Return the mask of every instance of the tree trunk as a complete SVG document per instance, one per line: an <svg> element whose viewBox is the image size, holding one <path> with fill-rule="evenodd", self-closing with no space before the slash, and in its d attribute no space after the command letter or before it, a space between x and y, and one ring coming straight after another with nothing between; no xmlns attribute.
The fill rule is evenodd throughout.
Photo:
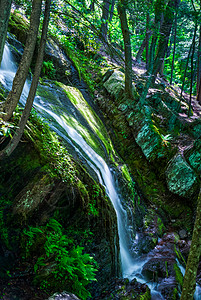
<svg viewBox="0 0 201 300"><path fill-rule="evenodd" d="M143 52L146 46L146 52L147 50L147 45L149 44L149 40L152 34L152 32L150 31L148 32L147 32L145 37L140 47L136 56L136 62L139 62Z"/></svg>
<svg viewBox="0 0 201 300"><path fill-rule="evenodd" d="M172 64L171 69L171 73L170 84L172 84L173 79L174 63L175 57L176 45L177 29L177 13L176 11L175 17L174 36L174 42L173 53Z"/></svg>
<svg viewBox="0 0 201 300"><path fill-rule="evenodd" d="M47 37L48 26L49 22L50 10L51 0L46 0L45 7L45 11L41 39L37 58L35 68L34 74L29 93L24 110L23 111L22 115L15 133L9 144L0 153L0 159L2 159L6 156L8 156L14 151L18 144L21 138L24 131L25 126L30 114L33 103L35 96L38 84L42 66L45 48Z"/></svg>
<svg viewBox="0 0 201 300"><path fill-rule="evenodd" d="M200 88L201 76L201 26L200 24L199 33L199 40L198 51L197 58L198 62L197 71L197 99L199 102L200 103L201 103L201 99L198 98L198 95L201 96L199 92Z"/></svg>
<svg viewBox="0 0 201 300"><path fill-rule="evenodd" d="M107 35L108 27L109 16L110 12L109 13L110 4L111 0L104 0L104 2L102 10L102 16L101 21L102 19L101 29L101 33L104 38L107 39Z"/></svg>
<svg viewBox="0 0 201 300"><path fill-rule="evenodd" d="M127 19L126 13L125 4L124 0L121 0L120 4L118 6L118 10L120 18L122 34L123 34L124 43L125 61L125 92L128 96L132 98L132 60L131 47L130 36Z"/></svg>
<svg viewBox="0 0 201 300"><path fill-rule="evenodd" d="M150 27L150 17L149 12L147 12L146 19L146 46L145 44L146 50L146 68L148 71L149 59L149 41L152 33L149 27Z"/></svg>
<svg viewBox="0 0 201 300"><path fill-rule="evenodd" d="M161 27L160 32L160 36L157 49L156 56L154 61L152 77L152 83L154 83L156 79L156 77L159 71L164 60L168 45L168 42L174 18L174 12L178 5L178 0L169 0L164 15L164 20Z"/></svg>
<svg viewBox="0 0 201 300"><path fill-rule="evenodd" d="M188 54L186 65L185 69L184 74L182 85L180 97L182 97L182 94L184 89L186 74L187 70L189 61L192 48L193 44L193 41L192 41Z"/></svg>
<svg viewBox="0 0 201 300"><path fill-rule="evenodd" d="M186 269L184 277L183 286L182 292L180 300L193 300L196 284L196 278L198 266L199 261L201 253L201 189L198 197L196 218L194 226L192 240L189 255L188 257Z"/></svg>
<svg viewBox="0 0 201 300"><path fill-rule="evenodd" d="M92 1L89 8L90 11L93 12L95 11L95 1L93 0Z"/></svg>
<svg viewBox="0 0 201 300"><path fill-rule="evenodd" d="M191 63L191 74L190 89L190 98L189 103L188 118L190 115L191 108L192 96L193 80L194 70L194 61L193 63L194 57L195 47L195 43L197 28L197 19L195 25L195 29L192 45L193 45L192 48Z"/></svg>
<svg viewBox="0 0 201 300"><path fill-rule="evenodd" d="M34 51L37 38L38 30L39 27L41 10L42 0L33 0L32 5L32 11L30 21L30 25L25 47L22 58L17 71L13 82L12 89L9 94L6 100L2 105L0 108L0 112L3 112L3 114L0 113L0 117L1 117L6 121L10 119L19 101L29 69Z"/></svg>
<svg viewBox="0 0 201 300"><path fill-rule="evenodd" d="M109 20L111 23L113 16L115 3L115 0L112 0L110 11L110 15Z"/></svg>
<svg viewBox="0 0 201 300"><path fill-rule="evenodd" d="M11 6L11 4L12 0L0 0L0 65L1 63L2 58L3 54L3 51L7 34L8 23L10 14Z"/></svg>

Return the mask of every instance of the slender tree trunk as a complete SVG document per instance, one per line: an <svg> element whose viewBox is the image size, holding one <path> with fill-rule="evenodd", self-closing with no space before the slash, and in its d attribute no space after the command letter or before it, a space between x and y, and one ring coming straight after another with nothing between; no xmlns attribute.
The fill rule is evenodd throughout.
<svg viewBox="0 0 201 300"><path fill-rule="evenodd" d="M118 6L118 10L120 18L122 34L123 34L124 43L125 61L125 92L128 96L132 98L132 60L131 47L130 36L127 19L126 13L125 4L124 0L121 0L120 4Z"/></svg>
<svg viewBox="0 0 201 300"><path fill-rule="evenodd" d="M163 1L157 0L155 4L155 19L153 29L152 41L151 42L149 54L149 59L147 73L147 78L146 83L141 95L140 100L141 105L144 105L148 91L152 81L153 66L155 51L157 41L158 37L159 30L163 12L165 1Z"/></svg>
<svg viewBox="0 0 201 300"><path fill-rule="evenodd" d="M189 255L188 257L186 269L184 277L183 286L182 292L180 300L193 300L196 284L196 278L198 266L199 261L201 253L201 190L198 197L196 218L194 226L192 240Z"/></svg>
<svg viewBox="0 0 201 300"><path fill-rule="evenodd" d="M22 58L15 76L13 83L12 89L9 94L6 100L0 108L0 112L3 112L3 114L0 113L0 117L1 117L6 121L10 119L19 101L29 69L34 51L37 38L38 30L39 27L41 10L42 0L33 0L32 5L32 11L30 21L30 25L25 47Z"/></svg>
<svg viewBox="0 0 201 300"><path fill-rule="evenodd" d="M101 21L102 19L101 29L101 33L104 38L107 39L107 35L108 27L109 16L110 12L109 13L110 4L111 0L104 0L104 2L102 10L102 16Z"/></svg>
<svg viewBox="0 0 201 300"><path fill-rule="evenodd" d="M199 103L201 103L201 99L198 98L200 97L201 97L200 93L199 92L200 88L201 76L201 26L200 24L199 33L199 41L198 50L197 59L198 63L197 68L197 99ZM199 97L198 96L199 94Z"/></svg>
<svg viewBox="0 0 201 300"><path fill-rule="evenodd" d="M193 85L194 69L194 63L193 59L194 60L195 44L196 35L197 29L197 21L196 19L195 28L193 40L192 52L191 59L191 74L190 89L190 96L189 105L188 116L190 116L191 105L192 99L192 91Z"/></svg>
<svg viewBox="0 0 201 300"><path fill-rule="evenodd" d="M145 37L140 47L136 56L136 62L139 62L143 52L145 48L145 46L146 48L148 43L149 45L149 40L152 34L152 32L150 31L148 32L147 32Z"/></svg>
<svg viewBox="0 0 201 300"><path fill-rule="evenodd" d="M184 88L186 75L188 67L188 65L189 61L192 48L193 44L193 42L192 42L189 50L187 60L185 69L184 74L182 85L180 97L182 97L182 95Z"/></svg>
<svg viewBox="0 0 201 300"><path fill-rule="evenodd" d="M199 89L197 95L197 100L201 106L201 76L200 78Z"/></svg>
<svg viewBox="0 0 201 300"><path fill-rule="evenodd" d="M113 17L115 4L115 0L112 0L111 4L110 13L109 22L111 22Z"/></svg>
<svg viewBox="0 0 201 300"><path fill-rule="evenodd" d="M161 27L160 34L160 38L158 44L156 56L154 62L152 78L152 83L154 83L157 75L159 71L164 60L168 45L169 38L173 22L174 18L174 12L178 5L178 0L169 0L169 1L166 8L164 16L164 20Z"/></svg>
<svg viewBox="0 0 201 300"><path fill-rule="evenodd" d="M149 41L152 33L149 27L150 27L150 17L149 12L147 12L146 19L146 46L145 44L146 50L146 68L148 71L149 59Z"/></svg>
<svg viewBox="0 0 201 300"><path fill-rule="evenodd" d="M177 30L177 13L176 11L175 17L174 36L174 42L173 53L172 64L171 69L171 73L170 84L172 84L173 78L174 64L175 56L176 46Z"/></svg>
<svg viewBox="0 0 201 300"><path fill-rule="evenodd" d="M95 11L95 2L96 1L92 0L89 8L90 11L93 12Z"/></svg>
<svg viewBox="0 0 201 300"><path fill-rule="evenodd" d="M5 43L7 32L9 17L10 16L11 4L12 0L0 0L0 65L1 63L2 58L3 54L3 51Z"/></svg>
<svg viewBox="0 0 201 300"><path fill-rule="evenodd" d="M30 114L33 103L35 96L38 84L42 66L44 53L45 49L49 21L50 11L51 0L46 0L45 7L45 11L41 39L37 58L35 68L34 74L29 93L24 110L23 111L22 115L15 133L9 144L0 153L0 159L2 159L6 156L8 156L14 151L18 144L21 138L24 131L25 126Z"/></svg>

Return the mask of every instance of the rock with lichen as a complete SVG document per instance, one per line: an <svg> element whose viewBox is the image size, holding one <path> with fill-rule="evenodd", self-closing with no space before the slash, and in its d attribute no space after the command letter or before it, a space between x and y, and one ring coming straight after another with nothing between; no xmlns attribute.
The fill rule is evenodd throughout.
<svg viewBox="0 0 201 300"><path fill-rule="evenodd" d="M181 154L177 154L171 161L166 171L166 179L169 190L174 193L178 195L183 197L187 197L191 195L196 191L198 186L197 177L195 173L182 156Z"/></svg>

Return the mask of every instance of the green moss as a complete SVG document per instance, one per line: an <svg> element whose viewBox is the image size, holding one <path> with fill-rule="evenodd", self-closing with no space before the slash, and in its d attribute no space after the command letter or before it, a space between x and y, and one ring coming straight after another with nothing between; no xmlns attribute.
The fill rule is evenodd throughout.
<svg viewBox="0 0 201 300"><path fill-rule="evenodd" d="M172 296L172 300L177 300L178 298L178 292L177 288L174 288L173 295Z"/></svg>
<svg viewBox="0 0 201 300"><path fill-rule="evenodd" d="M27 33L29 28L29 21L25 18L22 15L19 11L15 10L13 11L15 12L11 13L8 26L9 32L10 32L16 35L17 39L24 43L26 42Z"/></svg>
<svg viewBox="0 0 201 300"><path fill-rule="evenodd" d="M138 300L151 300L151 293L149 288L147 287L146 293L144 295L138 296L140 297L136 299Z"/></svg>
<svg viewBox="0 0 201 300"><path fill-rule="evenodd" d="M124 164L121 168L122 173L125 179L129 182L133 181L132 180L132 178L131 178L129 170L126 164Z"/></svg>
<svg viewBox="0 0 201 300"><path fill-rule="evenodd" d="M42 160L43 160L43 165L48 164L49 173L52 177L56 176L60 178L64 181L73 183L76 179L76 171L75 166L70 155L65 147L61 143L58 139L57 135L49 129L49 127L38 118L36 114L32 112L32 113L26 127L24 133L27 138L33 142L34 146L38 151Z"/></svg>
<svg viewBox="0 0 201 300"><path fill-rule="evenodd" d="M158 217L157 220L158 231L158 235L161 237L163 234L165 230L165 227L160 217Z"/></svg>
<svg viewBox="0 0 201 300"><path fill-rule="evenodd" d="M180 285L182 288L183 284L183 276L176 262L173 266L174 268L176 280Z"/></svg>
<svg viewBox="0 0 201 300"><path fill-rule="evenodd" d="M97 140L96 136L97 136L99 140L103 143L106 149L108 155L113 159L113 157L114 149L110 139L104 126L102 122L87 102L84 98L80 91L76 88L64 85L64 84L57 82L56 84L64 90L69 99L74 105L78 111L79 111L91 128L95 135L95 139L94 137L91 133L87 135L87 129L81 126L78 121L71 117L65 115L65 119L68 123L72 122L73 124L77 123L75 127L77 131L77 128L82 127L82 128L83 129L79 132L86 131L82 135L86 141L90 143L91 146L93 144L92 148L96 150L94 151L100 152L97 150L103 147L100 147L100 141L98 141ZM104 157L103 151L101 156ZM98 146L95 145L98 143Z"/></svg>

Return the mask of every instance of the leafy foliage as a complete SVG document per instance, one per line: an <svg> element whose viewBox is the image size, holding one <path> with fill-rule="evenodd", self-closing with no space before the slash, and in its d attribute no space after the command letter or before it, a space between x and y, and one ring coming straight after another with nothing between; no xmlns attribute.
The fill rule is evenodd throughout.
<svg viewBox="0 0 201 300"><path fill-rule="evenodd" d="M14 128L15 127L14 124L10 123L12 122L7 122L0 118L0 136L9 137L9 136L12 137L11 132Z"/></svg>
<svg viewBox="0 0 201 300"><path fill-rule="evenodd" d="M87 299L90 295L86 288L88 283L95 280L96 264L94 259L88 254L83 252L84 248L79 246L75 246L74 240L63 233L62 225L54 219L50 219L46 226L36 227L30 227L26 230L24 230L22 238L22 249L24 249L25 254L25 258L35 255L38 257L34 266L35 282L39 284L41 288L48 290L56 289L59 290L67 289L75 294L82 299Z"/></svg>
<svg viewBox="0 0 201 300"><path fill-rule="evenodd" d="M54 65L52 61L43 61L42 72L43 76L46 76L47 78L54 79L55 77L56 70L55 69Z"/></svg>

